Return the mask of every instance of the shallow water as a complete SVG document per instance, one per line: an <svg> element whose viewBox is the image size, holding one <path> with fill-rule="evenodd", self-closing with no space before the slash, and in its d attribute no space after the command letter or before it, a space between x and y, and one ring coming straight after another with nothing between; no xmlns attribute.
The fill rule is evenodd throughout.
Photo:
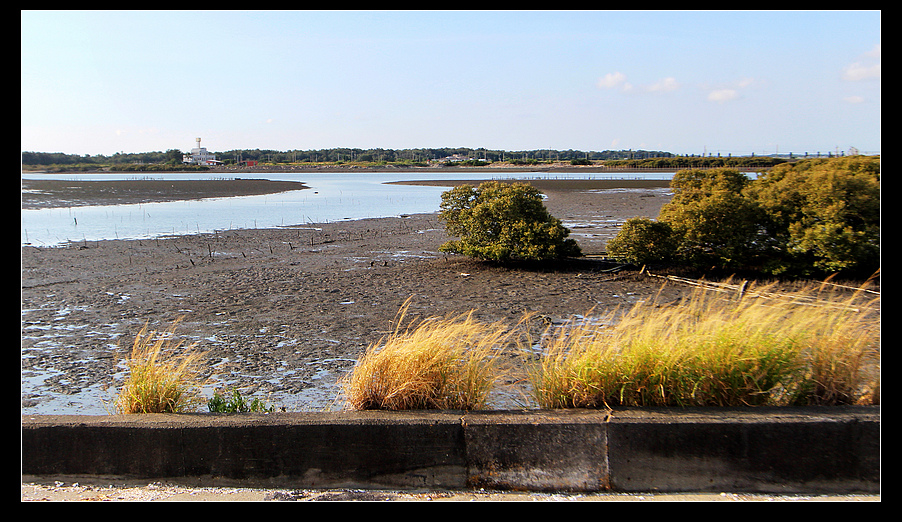
<svg viewBox="0 0 902 522"><path fill-rule="evenodd" d="M21 245L56 246L72 241L89 241L113 239L142 239L162 236L207 233L219 230L265 228L437 212L446 187L386 184L392 181L427 179L459 179L463 176L476 180L490 179L494 177L542 177L542 173L439 172L427 174L409 173L263 173L255 175L241 173L241 177L304 182L308 189L258 196L249 196L155 203L53 208L21 211ZM82 174L22 174L25 179L96 180L133 179L222 179L222 175L204 175L176 173L147 176ZM668 179L673 173L632 174L631 178ZM583 178L606 179L603 175L584 175ZM574 176L566 179L582 179Z"/></svg>
<svg viewBox="0 0 902 522"><path fill-rule="evenodd" d="M127 373L126 361L117 361L112 375L102 383L93 382L97 372L89 370L101 358L110 358L121 338L116 324L88 325L81 321L77 310L65 308L56 311L50 323L29 320L29 310L23 309L21 313L23 342L21 353L21 414L58 414L103 415L115 413L116 387L121 385ZM313 375L305 380L313 385L297 392L273 393L253 396L277 407L284 407L289 411L326 411L343 409L344 405L337 382L341 376L334 369L341 359L325 359L307 363L316 366ZM233 389L241 377L270 381L277 384L295 373L285 360L278 364L278 369L265 375L247 375L226 370L230 364L241 367L239 356L210 362L216 376L202 387L201 392L205 398L211 398L216 390ZM58 354L66 352L67 334L77 330L95 340L96 348L71 354L62 362ZM188 342L202 341L207 348L226 343L214 336L201 339L191 339L188 335ZM298 343L298 339L285 339L284 344ZM54 307L51 296L48 308Z"/></svg>

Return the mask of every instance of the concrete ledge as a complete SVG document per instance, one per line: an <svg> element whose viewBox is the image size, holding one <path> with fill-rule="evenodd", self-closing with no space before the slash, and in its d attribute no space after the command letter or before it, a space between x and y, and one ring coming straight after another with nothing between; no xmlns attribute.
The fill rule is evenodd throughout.
<svg viewBox="0 0 902 522"><path fill-rule="evenodd" d="M508 489L530 491L704 492L817 493L880 492L880 407L827 407L823 408L674 409L586 410L362 412L76 416L22 416L22 474L37 476L95 476L168 480L196 485L240 484L246 487L357 488Z"/></svg>

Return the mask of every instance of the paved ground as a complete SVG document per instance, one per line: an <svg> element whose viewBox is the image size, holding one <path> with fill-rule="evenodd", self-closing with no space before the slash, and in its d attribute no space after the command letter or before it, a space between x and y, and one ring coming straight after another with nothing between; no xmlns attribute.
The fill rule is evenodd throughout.
<svg viewBox="0 0 902 522"><path fill-rule="evenodd" d="M881 501L880 495L768 495L725 493L658 493L636 494L606 493L582 494L471 491L394 491L341 489L331 490L254 489L250 488L216 487L194 488L162 483L114 485L93 480L87 482L37 481L32 477L21 484L21 501L270 501L515 501L688 501L701 502L734 501Z"/></svg>

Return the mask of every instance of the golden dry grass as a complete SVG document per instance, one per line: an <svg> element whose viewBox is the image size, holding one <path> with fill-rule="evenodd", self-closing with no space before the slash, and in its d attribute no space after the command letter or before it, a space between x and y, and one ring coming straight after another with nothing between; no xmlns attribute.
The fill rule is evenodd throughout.
<svg viewBox="0 0 902 522"><path fill-rule="evenodd" d="M198 365L205 355L196 350L196 344L183 348L181 342L174 343L175 323L168 331L161 333L154 331L148 332L146 324L136 336L127 364L129 373L115 401L116 412L122 414L145 413L178 413L194 411L205 402L199 393Z"/></svg>
<svg viewBox="0 0 902 522"><path fill-rule="evenodd" d="M529 369L537 403L544 408L634 406L729 406L752 405L850 404L879 402L879 299L863 303L861 292L846 298L820 288L780 295L768 287L739 298L700 288L688 299L676 305L639 304L608 326L602 323L573 322L548 335L542 358ZM870 368L872 379L865 379L863 369Z"/></svg>
<svg viewBox="0 0 902 522"><path fill-rule="evenodd" d="M512 332L500 323L484 324L474 319L472 312L454 317L429 318L421 322L414 328L401 331L400 326L406 313L409 300L399 313L398 326L393 333L369 347L342 384L342 389L351 408L358 410L454 409L470 410L483 408L492 388L503 373L498 359Z"/></svg>

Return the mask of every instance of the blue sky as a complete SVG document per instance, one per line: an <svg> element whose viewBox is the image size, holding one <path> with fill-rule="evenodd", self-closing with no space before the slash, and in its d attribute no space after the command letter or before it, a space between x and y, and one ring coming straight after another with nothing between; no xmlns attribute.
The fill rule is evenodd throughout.
<svg viewBox="0 0 902 522"><path fill-rule="evenodd" d="M866 153L879 153L881 117L881 12L875 11L21 11L21 107L22 151L102 154L191 149L199 136L210 150L265 149L484 147L491 149L661 150L681 154L757 154L847 151L852 146Z"/></svg>

